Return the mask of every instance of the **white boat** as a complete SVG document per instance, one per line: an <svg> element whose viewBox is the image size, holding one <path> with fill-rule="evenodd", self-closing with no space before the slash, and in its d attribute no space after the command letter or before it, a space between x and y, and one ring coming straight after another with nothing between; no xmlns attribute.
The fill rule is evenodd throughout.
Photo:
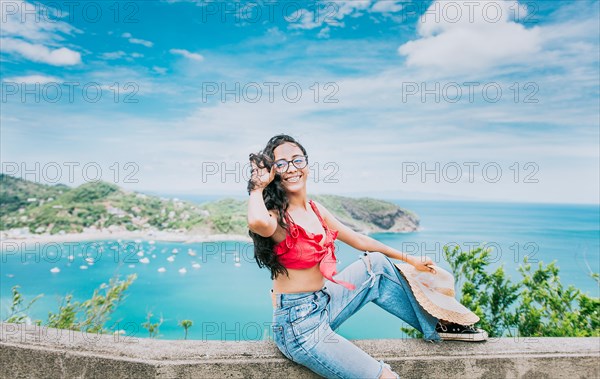
<svg viewBox="0 0 600 379"><path fill-rule="evenodd" d="M57 267L52 267L54 268L50 269L50 272L55 273L59 273L60 271L61 270Z"/></svg>
<svg viewBox="0 0 600 379"><path fill-rule="evenodd" d="M187 272L186 268L182 268L177 271L182 274L188 273Z"/></svg>
<svg viewBox="0 0 600 379"><path fill-rule="evenodd" d="M166 268L162 267L160 267L157 271L162 273L165 272L166 272Z"/></svg>
<svg viewBox="0 0 600 379"><path fill-rule="evenodd" d="M176 259L175 258L174 256L170 256L166 259L170 262L172 262Z"/></svg>
<svg viewBox="0 0 600 379"><path fill-rule="evenodd" d="M202 266L201 265L197 263L193 263L192 266L194 269L198 269Z"/></svg>
<svg viewBox="0 0 600 379"><path fill-rule="evenodd" d="M139 261L140 263L147 264L150 262L148 258L146 257L142 258Z"/></svg>
<svg viewBox="0 0 600 379"><path fill-rule="evenodd" d="M86 265L82 265L78 267L83 270L89 269L88 268L88 266Z"/></svg>

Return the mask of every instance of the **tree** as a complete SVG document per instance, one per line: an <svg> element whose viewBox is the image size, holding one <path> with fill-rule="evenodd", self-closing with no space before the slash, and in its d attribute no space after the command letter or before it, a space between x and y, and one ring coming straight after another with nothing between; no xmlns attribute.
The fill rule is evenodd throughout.
<svg viewBox="0 0 600 379"><path fill-rule="evenodd" d="M146 317L147 321L146 322L142 324L142 327L148 330L149 334L149 338L154 338L159 336L159 328L161 324L162 324L164 320L161 313L161 315L159 321L160 322L154 323L150 322L153 315L149 310Z"/></svg>
<svg viewBox="0 0 600 379"><path fill-rule="evenodd" d="M105 328L105 325L118 305L124 298L124 293L127 289L138 276L135 274L130 274L125 281L119 280L115 277L111 278L108 285L104 282L94 291L93 295L90 299L83 302L72 302L72 294L66 295L60 302L58 313L49 312L47 322L45 326L60 329L65 329L89 332L111 333L111 331ZM19 286L17 285L12 287L13 293L13 299L9 317L3 322L12 323L23 323L29 318L26 313L29 308L42 294L35 297L25 309L20 309L23 300L21 295L18 291ZM42 326L42 320L36 320L35 324ZM98 291L105 289L103 294Z"/></svg>
<svg viewBox="0 0 600 379"><path fill-rule="evenodd" d="M188 331L188 330L193 324L194 323L190 320L186 319L187 320L183 320L178 324L183 327L185 332L184 339L185 340L187 339Z"/></svg>

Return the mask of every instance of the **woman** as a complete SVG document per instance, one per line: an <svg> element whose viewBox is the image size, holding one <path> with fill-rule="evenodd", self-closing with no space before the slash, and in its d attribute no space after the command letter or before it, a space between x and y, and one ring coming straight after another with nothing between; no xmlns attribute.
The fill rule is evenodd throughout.
<svg viewBox="0 0 600 379"><path fill-rule="evenodd" d="M272 326L274 339L280 351L289 359L307 367L321 376L340 378L399 378L389 365L373 358L348 340L334 332L345 320L371 301L403 320L421 332L426 340L453 339L451 335L469 333L475 337L470 340L481 340L486 338L483 331L446 322L431 315L419 305L407 281L389 258L399 259L413 266L417 271L435 274L436 270L431 259L409 256L367 236L356 232L340 222L319 202L307 199L306 185L309 175L307 152L301 144L290 136L282 134L272 137L260 154L250 154L252 173L248 186L249 195L248 218L249 233L254 242L256 259L259 267L268 266L274 286L271 290L274 309ZM357 249L365 252L362 257L336 275L334 244L336 238Z"/></svg>

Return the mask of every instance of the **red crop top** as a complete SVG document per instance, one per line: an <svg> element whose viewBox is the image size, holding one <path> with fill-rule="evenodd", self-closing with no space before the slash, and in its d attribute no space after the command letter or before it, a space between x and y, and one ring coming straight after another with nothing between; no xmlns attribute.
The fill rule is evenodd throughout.
<svg viewBox="0 0 600 379"><path fill-rule="evenodd" d="M299 269L306 269L318 264L321 271L324 277L349 289L354 291L355 287L352 283L333 279L333 275L336 275L336 258L334 252L335 249L334 242L338 234L337 230L330 230L322 219L317 207L312 200L309 200L310 205L321 223L326 233L325 242L322 247L320 243L324 235L311 233L306 231L299 225L295 224L286 211L286 222L288 223L290 231L284 240L274 246L274 252L278 257L279 262L286 268Z"/></svg>

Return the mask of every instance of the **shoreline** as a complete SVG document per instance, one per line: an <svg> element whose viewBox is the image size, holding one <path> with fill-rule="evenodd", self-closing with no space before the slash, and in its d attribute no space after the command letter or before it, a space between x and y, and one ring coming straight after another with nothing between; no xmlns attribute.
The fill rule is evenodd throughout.
<svg viewBox="0 0 600 379"><path fill-rule="evenodd" d="M102 231L86 231L79 233L51 234L29 234L22 236L9 235L8 231L0 231L0 250L4 250L2 246L12 244L24 244L26 245L39 243L40 244L102 240L130 240L153 241L191 243L214 242L228 241L253 242L249 236L237 234L216 234L202 235L160 231L113 231L104 230Z"/></svg>

